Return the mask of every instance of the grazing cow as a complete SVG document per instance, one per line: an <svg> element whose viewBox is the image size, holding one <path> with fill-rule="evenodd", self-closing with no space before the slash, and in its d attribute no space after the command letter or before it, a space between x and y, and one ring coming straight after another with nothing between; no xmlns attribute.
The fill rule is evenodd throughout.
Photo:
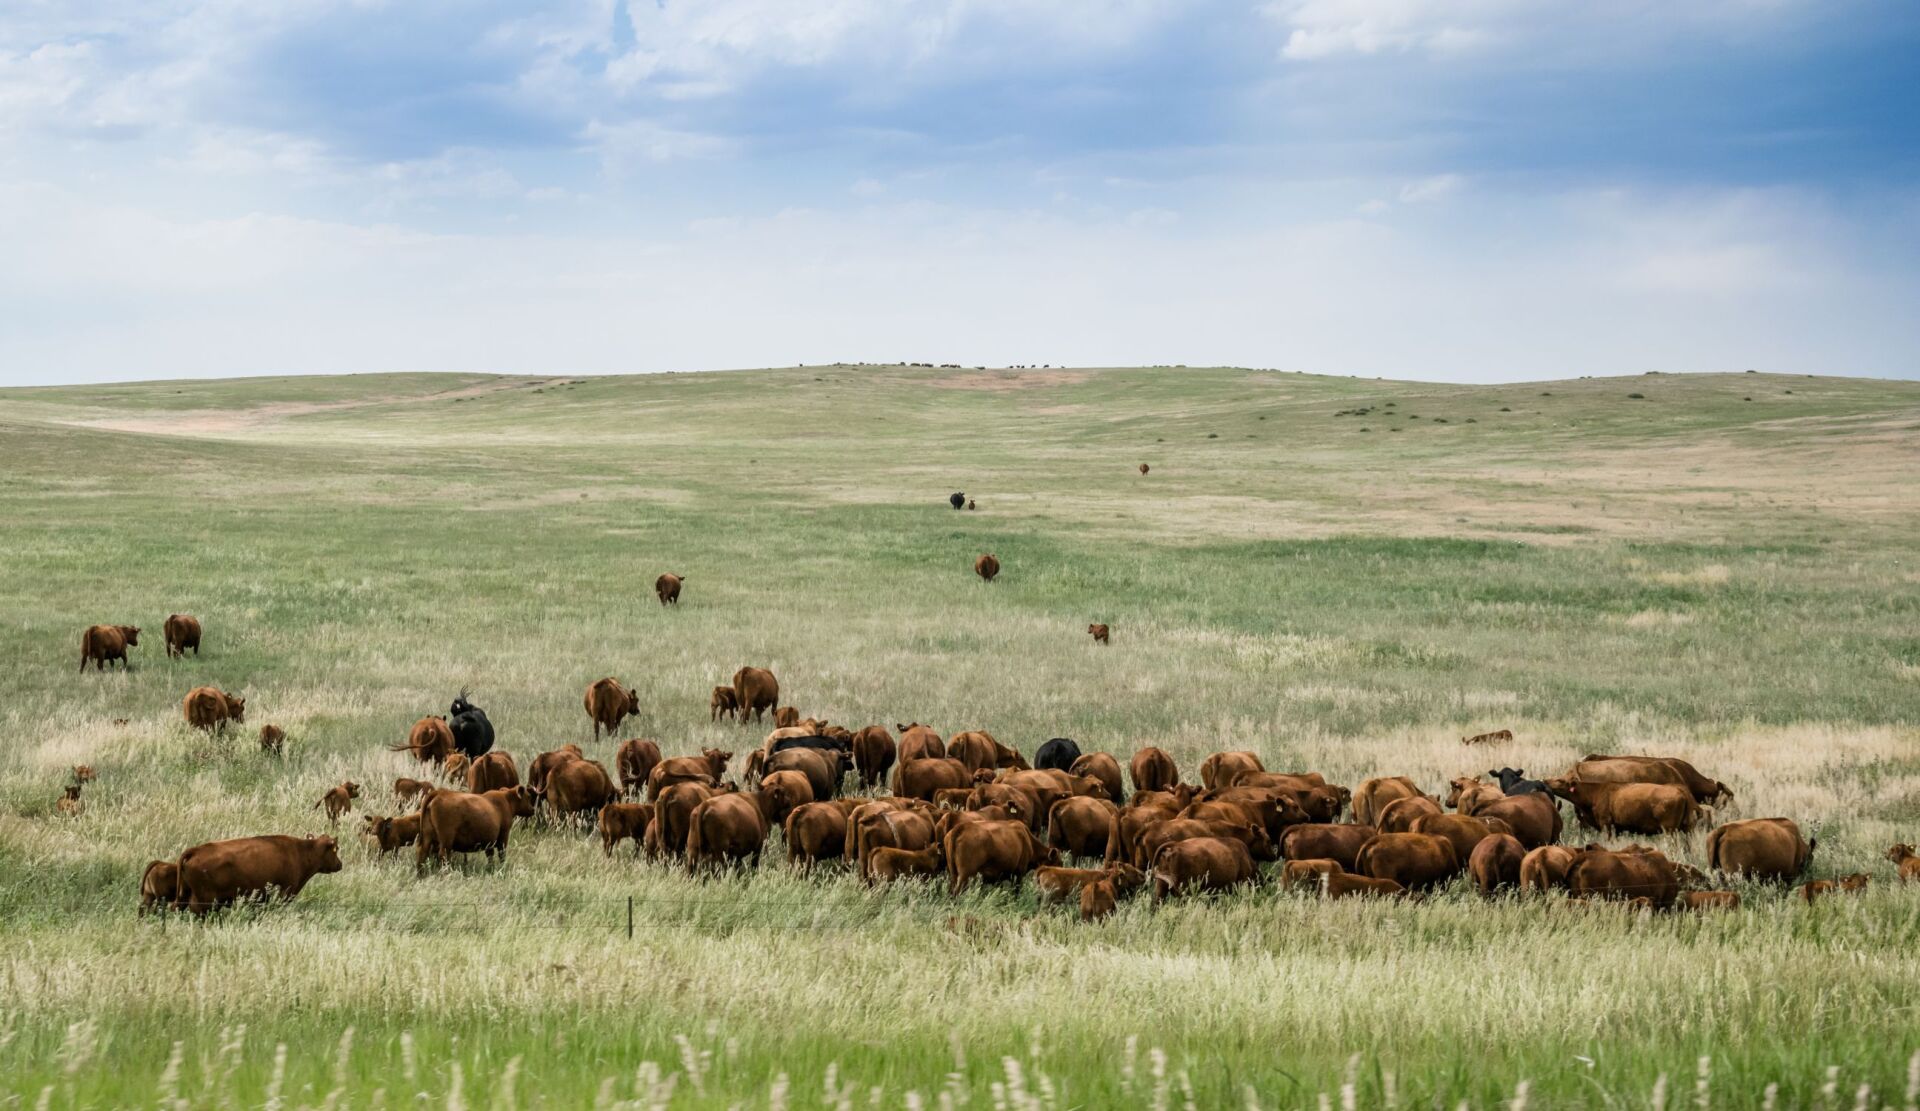
<svg viewBox="0 0 1920 1111"><path fill-rule="evenodd" d="M1738 893L1730 891L1687 891L1680 894L1680 900L1688 909L1695 910L1722 909L1730 910L1739 908L1740 898Z"/></svg>
<svg viewBox="0 0 1920 1111"><path fill-rule="evenodd" d="M1294 826L1308 823L1311 819L1288 792L1264 788L1233 787L1201 793L1189 807L1186 816L1197 817L1204 813L1225 814L1236 810L1244 821L1261 825L1276 846L1286 830Z"/></svg>
<svg viewBox="0 0 1920 1111"><path fill-rule="evenodd" d="M665 758L654 767L648 778L648 795L650 800L658 801L663 790L675 784L687 782L700 782L710 786L718 785L734 753L722 750L708 748L699 756Z"/></svg>
<svg viewBox="0 0 1920 1111"><path fill-rule="evenodd" d="M1130 774L1136 791L1155 791L1168 790L1178 783L1178 769L1170 755L1161 749L1149 746L1138 750L1130 761Z"/></svg>
<svg viewBox="0 0 1920 1111"><path fill-rule="evenodd" d="M1716 805L1723 799L1732 800L1733 792L1726 785L1703 775L1688 761L1670 757L1610 756L1589 754L1568 773L1567 777L1590 782L1666 784L1686 788L1701 805Z"/></svg>
<svg viewBox="0 0 1920 1111"><path fill-rule="evenodd" d="M1458 860L1464 865L1479 842L1496 834L1511 832L1504 822L1494 822L1459 814L1426 815L1414 821L1411 832L1443 836L1453 843Z"/></svg>
<svg viewBox="0 0 1920 1111"><path fill-rule="evenodd" d="M1110 643L1110 625L1100 623L1088 625L1088 632L1097 645L1106 645Z"/></svg>
<svg viewBox="0 0 1920 1111"><path fill-rule="evenodd" d="M954 492L948 499L951 506L956 511L961 510L967 499L963 492Z"/></svg>
<svg viewBox="0 0 1920 1111"><path fill-rule="evenodd" d="M782 706L776 708L774 712L774 723L777 729L791 728L797 726L800 722L800 714L796 707L790 706Z"/></svg>
<svg viewBox="0 0 1920 1111"><path fill-rule="evenodd" d="M827 802L815 802L796 807L787 815L784 830L789 862L803 861L809 870L819 860L843 857L847 837L848 813L840 806Z"/></svg>
<svg viewBox="0 0 1920 1111"><path fill-rule="evenodd" d="M1521 865L1527 851L1520 840L1510 834L1495 834L1479 841L1468 856L1468 871L1483 896L1492 896L1499 887L1519 885Z"/></svg>
<svg viewBox="0 0 1920 1111"><path fill-rule="evenodd" d="M264 900L277 888L283 901L291 901L316 874L337 873L343 866L333 837L268 835L212 842L186 849L177 861L177 884L174 908L187 908L200 917L218 907L231 905L244 895Z"/></svg>
<svg viewBox="0 0 1920 1111"><path fill-rule="evenodd" d="M1498 743L1510 743L1513 739L1513 734L1508 728L1467 737L1463 737L1461 743L1467 745Z"/></svg>
<svg viewBox="0 0 1920 1111"><path fill-rule="evenodd" d="M429 716L418 720L410 729L407 742L402 745L390 746L389 751L409 751L416 760L423 762L443 762L454 750L454 736L444 716Z"/></svg>
<svg viewBox="0 0 1920 1111"><path fill-rule="evenodd" d="M628 716L637 716L639 709L636 689L624 687L612 676L594 681L587 687L583 699L585 710L594 725L594 740L598 740L603 729L611 738L617 731L621 722Z"/></svg>
<svg viewBox="0 0 1920 1111"><path fill-rule="evenodd" d="M1262 788L1287 792L1292 796L1307 819L1316 822L1332 822L1352 795L1346 787L1327 785L1317 773L1296 774L1241 771L1233 779L1234 786L1242 788Z"/></svg>
<svg viewBox="0 0 1920 1111"><path fill-rule="evenodd" d="M430 855L445 866L453 853L467 854L483 850L490 861L504 861L511 829L518 818L530 817L534 813L537 797L531 788L523 785L493 789L477 793L436 792L421 811L421 830L416 861L417 870L422 869Z"/></svg>
<svg viewBox="0 0 1920 1111"><path fill-rule="evenodd" d="M1344 873L1345 869L1339 861L1328 858L1304 858L1297 860L1288 860L1282 868L1281 883L1282 888L1291 888L1310 884L1319 888L1324 876Z"/></svg>
<svg viewBox="0 0 1920 1111"><path fill-rule="evenodd" d="M859 775L859 788L863 791L872 790L884 784L896 758L896 747L893 739L883 725L868 725L853 735L852 746L854 763Z"/></svg>
<svg viewBox="0 0 1920 1111"><path fill-rule="evenodd" d="M1868 886L1869 878L1865 873L1856 873L1838 880L1819 880L1806 883L1799 888L1799 896L1804 902L1811 903L1823 896L1839 893L1863 891Z"/></svg>
<svg viewBox="0 0 1920 1111"><path fill-rule="evenodd" d="M602 807L597 817L597 827L603 843L603 853L610 857L614 847L622 840L630 838L635 842L635 856L640 855L647 831L655 816L655 806L649 803L612 802Z"/></svg>
<svg viewBox="0 0 1920 1111"><path fill-rule="evenodd" d="M340 816L351 809L352 801L359 797L359 786L350 780L343 782L327 791L313 809L324 809L330 824L337 824Z"/></svg>
<svg viewBox="0 0 1920 1111"><path fill-rule="evenodd" d="M468 792L483 793L499 789L516 787L521 783L512 755L504 751L488 753L468 763L466 777Z"/></svg>
<svg viewBox="0 0 1920 1111"><path fill-rule="evenodd" d="M203 730L224 732L227 724L244 722L245 699L231 695L211 686L196 687L185 696L182 703L183 715L190 726Z"/></svg>
<svg viewBox="0 0 1920 1111"><path fill-rule="evenodd" d="M1418 832L1379 834L1362 847L1356 858L1356 873L1379 879L1390 879L1409 889L1428 888L1444 883L1462 869L1463 865L1452 840L1443 836Z"/></svg>
<svg viewBox="0 0 1920 1111"><path fill-rule="evenodd" d="M1309 859L1329 859L1337 861L1344 871L1358 871L1357 858L1361 848L1379 832L1375 827L1356 824L1331 824L1318 823L1294 825L1286 830L1279 841L1280 854L1289 861Z"/></svg>
<svg viewBox="0 0 1920 1111"><path fill-rule="evenodd" d="M1330 899L1357 897L1404 897L1407 890L1402 884L1392 879L1376 878L1345 873L1327 874L1323 879L1326 897Z"/></svg>
<svg viewBox="0 0 1920 1111"><path fill-rule="evenodd" d="M940 875L944 870L944 859L941 844L935 843L923 849L912 850L883 846L874 848L867 863L867 873L872 880L890 883L903 877L928 878Z"/></svg>
<svg viewBox="0 0 1920 1111"><path fill-rule="evenodd" d="M262 726L258 736L258 741L261 751L276 756L282 755L286 734L279 726L269 723Z"/></svg>
<svg viewBox="0 0 1920 1111"><path fill-rule="evenodd" d="M771 825L782 825L789 814L798 807L814 802L816 797L807 775L798 770L778 770L769 774L762 780L759 791L764 801L763 808Z"/></svg>
<svg viewBox="0 0 1920 1111"><path fill-rule="evenodd" d="M671 573L663 573L656 579L655 591L661 605L665 606L670 604L677 605L685 576Z"/></svg>
<svg viewBox="0 0 1920 1111"><path fill-rule="evenodd" d="M1604 832L1626 832L1648 834L1689 831L1712 812L1696 802L1694 797L1685 787L1637 782L1629 783L1591 782L1574 779L1555 779L1547 782L1555 794L1571 801L1580 820L1586 825Z"/></svg>
<svg viewBox="0 0 1920 1111"><path fill-rule="evenodd" d="M1786 818L1757 818L1726 823L1712 830L1707 837L1707 854L1709 867L1719 872L1764 880L1785 881L1797 877L1804 871L1817 844L1817 839L1804 839L1796 823Z"/></svg>
<svg viewBox="0 0 1920 1111"><path fill-rule="evenodd" d="M1885 857L1896 865L1898 877L1903 883L1920 882L1920 855L1916 855L1915 847L1904 842L1890 847Z"/></svg>
<svg viewBox="0 0 1920 1111"><path fill-rule="evenodd" d="M692 813L698 806L719 793L707 784L696 781L681 781L670 784L654 794L655 820L649 834L665 854L678 856L684 854Z"/></svg>
<svg viewBox="0 0 1920 1111"><path fill-rule="evenodd" d="M1589 848L1577 853L1567 873L1567 885L1572 897L1579 899L1646 899L1652 909L1664 909L1672 905L1679 894L1679 883L1671 864L1659 851L1619 851L1600 848Z"/></svg>
<svg viewBox="0 0 1920 1111"><path fill-rule="evenodd" d="M623 795L637 795L643 790L654 767L660 763L662 758L658 744L650 739L633 738L622 742L616 753L616 768Z"/></svg>
<svg viewBox="0 0 1920 1111"><path fill-rule="evenodd" d="M1456 777L1450 781L1448 794L1445 801L1446 807L1464 814L1472 814L1476 806L1504 797L1506 793L1495 785L1483 783L1478 777Z"/></svg>
<svg viewBox="0 0 1920 1111"><path fill-rule="evenodd" d="M714 686L710 695L710 721L717 722L720 717L724 716L739 719L739 703L736 691L731 686Z"/></svg>
<svg viewBox="0 0 1920 1111"><path fill-rule="evenodd" d="M1118 801L1126 795L1121 767L1111 754L1100 752L1083 755L1074 760L1068 771L1073 776L1092 779L1100 783L1109 799Z"/></svg>
<svg viewBox="0 0 1920 1111"><path fill-rule="evenodd" d="M749 666L738 669L733 678L733 687L735 692L737 720L743 723L749 720L761 720L766 712L776 710L779 697L779 684L777 678L768 670Z"/></svg>
<svg viewBox="0 0 1920 1111"><path fill-rule="evenodd" d="M966 765L970 771L978 771L984 768L1008 768L1028 770L1028 764L1020 753L1002 744L985 731L966 731L956 734L947 741L946 749L948 758L956 759Z"/></svg>
<svg viewBox="0 0 1920 1111"><path fill-rule="evenodd" d="M796 747L776 752L763 763L763 781L781 771L797 772L807 779L812 796L804 801L823 800L838 796L842 783L850 762L844 753L836 749L823 749L807 747ZM785 816L783 812L775 823Z"/></svg>
<svg viewBox="0 0 1920 1111"><path fill-rule="evenodd" d="M1119 810L1111 801L1088 797L1069 797L1056 802L1048 812L1047 829L1049 843L1063 854L1071 856L1105 858L1109 834Z"/></svg>
<svg viewBox="0 0 1920 1111"><path fill-rule="evenodd" d="M1505 821L1526 848L1531 849L1558 842L1563 829L1561 815L1552 795L1538 793L1506 795L1489 802L1482 802L1463 812L1477 818L1493 818Z"/></svg>
<svg viewBox="0 0 1920 1111"><path fill-rule="evenodd" d="M896 729L900 735L898 745L898 763L903 766L910 761L925 758L943 758L947 755L944 742L940 735L929 727L916 722L908 724L897 724Z"/></svg>
<svg viewBox="0 0 1920 1111"><path fill-rule="evenodd" d="M1096 869L1083 869L1054 866L1043 866L1034 871L1034 880L1039 902L1043 905L1069 900L1089 883L1104 880L1112 882L1118 894L1124 894L1140 887L1145 881L1144 872L1127 863Z"/></svg>
<svg viewBox="0 0 1920 1111"><path fill-rule="evenodd" d="M1250 751L1214 752L1202 762L1199 773L1204 786L1209 789L1234 786L1243 774L1257 774L1265 772L1264 765L1256 754Z"/></svg>
<svg viewBox="0 0 1920 1111"><path fill-rule="evenodd" d="M1059 854L1037 838L1025 823L1016 821L991 821L960 824L947 833L944 845L949 879L949 896L958 896L975 877L985 880L1010 880L1017 886L1023 876L1042 864L1058 864Z"/></svg>
<svg viewBox="0 0 1920 1111"><path fill-rule="evenodd" d="M1138 866L1149 867L1161 848L1167 844L1196 837L1228 838L1239 841L1248 848L1250 854L1255 860L1270 861L1278 858L1263 828L1245 823L1181 817L1161 822L1149 827L1139 837L1139 848L1143 862Z"/></svg>
<svg viewBox="0 0 1920 1111"><path fill-rule="evenodd" d="M877 801L857 807L849 816L848 837L852 845L843 847L843 853L856 861L863 879L872 882L866 867L872 850L883 847L921 850L940 840L933 818L924 811L901 807L891 802Z"/></svg>
<svg viewBox="0 0 1920 1111"><path fill-rule="evenodd" d="M1414 781L1404 776L1370 778L1364 781L1354 792L1351 802L1354 820L1361 825L1375 825L1380 820L1381 813L1388 804L1401 798L1418 798L1426 797Z"/></svg>
<svg viewBox="0 0 1920 1111"><path fill-rule="evenodd" d="M978 557L974 565L975 573L985 581L991 583L1000 571L1000 563L995 555L987 553Z"/></svg>
<svg viewBox="0 0 1920 1111"><path fill-rule="evenodd" d="M1446 813L1438 802L1424 795L1395 799L1379 811L1377 825L1381 833L1402 833L1411 832L1413 824L1418 818Z"/></svg>
<svg viewBox="0 0 1920 1111"><path fill-rule="evenodd" d="M1157 849L1152 860L1153 900L1158 903L1171 896L1195 889L1206 891L1226 890L1251 882L1257 876L1257 867L1245 844L1234 837L1199 836L1166 843Z"/></svg>
<svg viewBox="0 0 1920 1111"><path fill-rule="evenodd" d="M417 812L392 817L364 815L362 834L373 840L382 856L406 846L415 844L419 836L422 820L421 814Z"/></svg>
<svg viewBox="0 0 1920 1111"><path fill-rule="evenodd" d="M1519 883L1521 890L1544 892L1556 887L1564 888L1567 883L1567 873L1575 859L1576 851L1567 847L1555 845L1545 845L1529 851L1521 861Z"/></svg>
<svg viewBox="0 0 1920 1111"><path fill-rule="evenodd" d="M200 622L190 615L172 614L166 620L163 626L163 632L168 658L183 658L189 648L199 657L202 634Z"/></svg>
<svg viewBox="0 0 1920 1111"><path fill-rule="evenodd" d="M1081 888L1079 905L1082 922L1097 922L1111 915L1117 907L1117 885L1112 879L1102 878L1087 884Z"/></svg>
<svg viewBox="0 0 1920 1111"><path fill-rule="evenodd" d="M935 790L967 786L972 783L972 774L965 764L956 759L928 757L923 759L903 760L894 777L894 791L897 796L931 801Z"/></svg>
<svg viewBox="0 0 1920 1111"><path fill-rule="evenodd" d="M1498 782L1503 792L1510 796L1528 794L1548 794L1548 788L1543 780L1525 778L1525 770L1507 767L1496 770L1490 770L1487 774Z"/></svg>
<svg viewBox="0 0 1920 1111"><path fill-rule="evenodd" d="M542 788L538 789L538 794L556 820L563 818L583 819L587 814L597 814L601 808L619 799L620 793L603 765L594 760L575 759L562 763L551 769Z"/></svg>
<svg viewBox="0 0 1920 1111"><path fill-rule="evenodd" d="M1071 772L1076 762L1082 758L1082 754L1076 742L1069 738L1055 737L1043 743L1037 751L1032 766L1036 769L1047 769ZM1119 797L1116 792L1109 797Z"/></svg>
<svg viewBox="0 0 1920 1111"><path fill-rule="evenodd" d="M139 916L144 917L158 904L160 912L164 912L174 904L178 896L178 868L174 862L155 860L149 863L141 878Z"/></svg>
<svg viewBox="0 0 1920 1111"><path fill-rule="evenodd" d="M82 637L82 651L79 670L83 672L89 662L95 662L97 671L104 671L111 660L119 660L124 670L131 670L127 649L138 645L139 627L126 625L94 625L85 630Z"/></svg>
<svg viewBox="0 0 1920 1111"><path fill-rule="evenodd" d="M450 706L448 725L453 736L453 747L471 759L475 759L491 750L494 743L494 730L485 712L468 700L468 693L464 688Z"/></svg>

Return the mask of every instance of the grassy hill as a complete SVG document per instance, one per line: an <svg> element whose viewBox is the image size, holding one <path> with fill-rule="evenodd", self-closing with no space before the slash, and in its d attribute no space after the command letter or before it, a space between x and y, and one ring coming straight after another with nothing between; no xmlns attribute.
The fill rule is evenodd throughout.
<svg viewBox="0 0 1920 1111"><path fill-rule="evenodd" d="M1920 968L1910 944L1920 893L1893 887L1885 846L1920 839L1920 384L1748 374L1637 377L1466 387L1205 368L1004 371L835 366L612 378L379 375L0 390L0 722L0 918L18 941L1 956L0 1090L85 1104L154 1100L178 1041L180 1097L265 1100L284 1042L283 1100L496 1100L568 1105L635 1098L636 1069L696 1105L811 1100L831 1082L891 1104L1016 1084L1068 1106L1171 1099L1308 1107L1352 1081L1363 1105L1507 1100L1522 1079L1544 1106L1641 1100L1663 1072L1677 1093L1706 1055L1724 1101L1816 1102L1830 1064L1889 1104L1904 1091ZM1028 752L1051 735L1122 755L1158 743L1190 774L1207 751L1240 747L1344 781L1408 773L1429 786L1505 763L1548 774L1590 750L1688 755L1739 792L1720 818L1785 814L1821 828L1815 875L1876 874L1864 898L1808 909L1761 888L1732 916L1685 919L1449 894L1417 907L1328 905L1267 890L1152 910L1143 900L1097 928L1035 907L1028 892L867 891L851 880L784 871L698 883L557 828L517 834L509 866L427 875L357 844L294 905L201 928L132 919L143 864L214 836L324 830L313 801L346 776L368 785L367 810L391 812L384 785L411 767L382 748L469 685L518 759L590 735L580 691L609 673L639 688L643 711L624 728L675 753L757 744L761 730L707 722L706 690L746 662L774 668L791 703L834 721L985 729ZM178 699L200 682L247 694L249 726L274 721L291 735L284 762L189 735ZM80 629L99 621L143 626L131 674L75 675ZM168 612L196 613L208 629L204 658L167 662L158 630ZM69 765L100 769L77 820L53 812ZM653 603L652 578L667 569L689 576L678 610ZM1460 735L1505 726L1519 739L1497 753L1461 749ZM990 587L969 572L982 550L1006 567ZM1088 621L1113 624L1112 648L1090 646Z"/></svg>

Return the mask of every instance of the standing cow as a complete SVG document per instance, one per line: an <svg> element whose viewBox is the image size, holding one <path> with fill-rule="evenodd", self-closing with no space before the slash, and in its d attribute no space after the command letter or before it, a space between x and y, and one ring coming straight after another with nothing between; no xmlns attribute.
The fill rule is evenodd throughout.
<svg viewBox="0 0 1920 1111"><path fill-rule="evenodd" d="M138 645L139 627L127 625L93 625L83 632L81 657L79 670L83 672L89 662L95 662L97 670L104 671L111 660L119 660L123 668L130 670L130 662L127 655L127 649Z"/></svg>
<svg viewBox="0 0 1920 1111"><path fill-rule="evenodd" d="M759 721L763 719L764 713L777 709L780 689L777 678L767 669L748 666L740 668L732 678L736 701L737 719L743 723L749 720Z"/></svg>
<svg viewBox="0 0 1920 1111"><path fill-rule="evenodd" d="M211 686L202 686L192 690L182 699L183 715L190 726L200 729L223 732L228 723L244 723L245 699L231 695Z"/></svg>
<svg viewBox="0 0 1920 1111"><path fill-rule="evenodd" d="M974 567L976 574L990 584L1000 571L1001 566L996 556L990 553L984 553L977 558Z"/></svg>
<svg viewBox="0 0 1920 1111"><path fill-rule="evenodd" d="M168 658L184 657L187 649L191 648L196 658L200 653L202 630L199 621L190 615L172 614L165 621L163 631Z"/></svg>
<svg viewBox="0 0 1920 1111"><path fill-rule="evenodd" d="M656 594L661 604L665 606L670 604L677 605L682 586L685 576L668 573L664 573L657 578L655 585Z"/></svg>
<svg viewBox="0 0 1920 1111"><path fill-rule="evenodd" d="M174 905L203 916L214 908L233 904L242 894L264 899L276 889L284 901L294 899L315 874L337 873L343 868L334 837L299 837L271 835L212 842L187 849L177 861L177 889Z"/></svg>
<svg viewBox="0 0 1920 1111"><path fill-rule="evenodd" d="M584 702L586 713L594 724L594 740L598 740L603 729L610 736L617 731L621 722L628 716L637 716L639 709L636 690L622 686L616 678L608 677L594 681L585 689Z"/></svg>
<svg viewBox="0 0 1920 1111"><path fill-rule="evenodd" d="M454 747L471 760L490 752L494 743L494 730L485 712L468 700L468 690L462 689L458 696L450 705L448 725L452 733Z"/></svg>

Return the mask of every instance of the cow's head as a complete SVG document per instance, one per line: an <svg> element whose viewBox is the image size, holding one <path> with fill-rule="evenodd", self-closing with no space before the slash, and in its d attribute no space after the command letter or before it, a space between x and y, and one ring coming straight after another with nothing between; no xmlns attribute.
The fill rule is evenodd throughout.
<svg viewBox="0 0 1920 1111"><path fill-rule="evenodd" d="M538 804L544 801L545 794L523 784L510 789L509 801L513 815L520 817L527 817L533 815Z"/></svg>
<svg viewBox="0 0 1920 1111"><path fill-rule="evenodd" d="M140 628L136 626L128 626L125 625L116 627L123 636L128 646L137 646Z"/></svg>
<svg viewBox="0 0 1920 1111"><path fill-rule="evenodd" d="M309 837L318 857L318 871L324 873L334 873L342 870L343 864L338 852L338 844L332 836Z"/></svg>
<svg viewBox="0 0 1920 1111"><path fill-rule="evenodd" d="M1892 846L1887 850L1886 858L1897 864L1915 856L1915 849L1913 845L1905 843L1899 843Z"/></svg>
<svg viewBox="0 0 1920 1111"><path fill-rule="evenodd" d="M236 722L243 722L245 718L246 699L242 697L229 694L225 695L229 717Z"/></svg>
<svg viewBox="0 0 1920 1111"><path fill-rule="evenodd" d="M1463 777L1455 777L1450 782L1450 789L1444 804L1449 808L1457 809L1462 797L1475 788L1481 785L1481 780L1477 777Z"/></svg>
<svg viewBox="0 0 1920 1111"><path fill-rule="evenodd" d="M1501 786L1503 790L1511 790L1512 786L1524 778L1525 774L1524 770L1507 767L1496 770L1490 770L1487 775L1497 781Z"/></svg>
<svg viewBox="0 0 1920 1111"><path fill-rule="evenodd" d="M1561 776L1547 779L1542 782L1550 794L1572 801L1576 801L1576 793L1578 785L1578 781L1570 777Z"/></svg>
<svg viewBox="0 0 1920 1111"><path fill-rule="evenodd" d="M730 751L708 748L702 750L702 755L712 770L712 774L717 778L724 773L734 754Z"/></svg>
<svg viewBox="0 0 1920 1111"><path fill-rule="evenodd" d="M353 781L349 780L343 782L342 786L345 790L347 797L355 799L359 798L359 785Z"/></svg>

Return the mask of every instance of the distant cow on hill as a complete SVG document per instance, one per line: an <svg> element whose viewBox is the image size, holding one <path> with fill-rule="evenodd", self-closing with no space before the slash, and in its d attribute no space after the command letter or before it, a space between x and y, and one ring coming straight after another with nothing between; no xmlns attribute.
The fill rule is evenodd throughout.
<svg viewBox="0 0 1920 1111"><path fill-rule="evenodd" d="M183 657L190 647L197 658L200 653L200 645L202 634L201 626L198 620L190 615L172 614L164 621L163 632L168 658Z"/></svg>
<svg viewBox="0 0 1920 1111"><path fill-rule="evenodd" d="M138 645L139 627L126 625L94 625L85 630L82 637L82 651L79 670L83 672L88 662L95 662L97 670L104 671L111 660L119 660L123 668L130 669L127 649Z"/></svg>

